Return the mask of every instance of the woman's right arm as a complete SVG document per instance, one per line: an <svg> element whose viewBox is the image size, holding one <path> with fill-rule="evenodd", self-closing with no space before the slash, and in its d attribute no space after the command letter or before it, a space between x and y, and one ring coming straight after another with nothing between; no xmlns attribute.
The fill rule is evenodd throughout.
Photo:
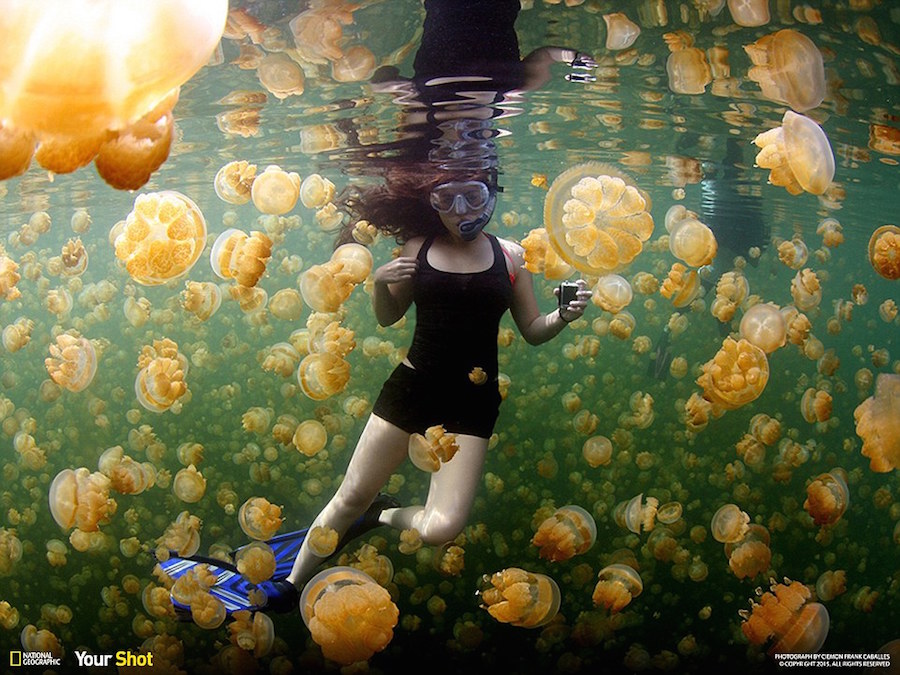
<svg viewBox="0 0 900 675"><path fill-rule="evenodd" d="M418 237L410 240L405 243L399 256L377 268L374 273L373 308L379 324L383 326L390 326L402 318L412 303L413 295L413 282L418 266L416 255L423 242L422 238Z"/></svg>

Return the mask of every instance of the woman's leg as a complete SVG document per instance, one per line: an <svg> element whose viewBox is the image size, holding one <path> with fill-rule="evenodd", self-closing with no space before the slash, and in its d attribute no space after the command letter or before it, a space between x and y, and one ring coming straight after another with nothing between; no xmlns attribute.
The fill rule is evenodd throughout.
<svg viewBox="0 0 900 675"><path fill-rule="evenodd" d="M416 528L425 544L438 545L454 539L465 526L480 482L489 439L461 434L456 437L460 449L449 462L442 464L439 470L432 474L426 505L394 509L385 509L379 518L380 522L398 529Z"/></svg>
<svg viewBox="0 0 900 675"><path fill-rule="evenodd" d="M312 523L311 527L326 526L334 529L341 537L356 519L364 513L398 465L408 456L409 434L383 419L373 414L369 418L356 446L342 481L336 493ZM286 579L299 588L310 578L322 559L310 551L307 539L303 544L294 562L292 570Z"/></svg>

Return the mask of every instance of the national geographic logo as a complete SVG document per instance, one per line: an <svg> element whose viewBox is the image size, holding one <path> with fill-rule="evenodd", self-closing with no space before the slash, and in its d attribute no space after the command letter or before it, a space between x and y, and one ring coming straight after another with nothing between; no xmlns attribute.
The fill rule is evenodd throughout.
<svg viewBox="0 0 900 675"><path fill-rule="evenodd" d="M45 666L59 666L61 662L60 657L55 657L49 652L27 651L11 651L9 654L9 666L14 667Z"/></svg>

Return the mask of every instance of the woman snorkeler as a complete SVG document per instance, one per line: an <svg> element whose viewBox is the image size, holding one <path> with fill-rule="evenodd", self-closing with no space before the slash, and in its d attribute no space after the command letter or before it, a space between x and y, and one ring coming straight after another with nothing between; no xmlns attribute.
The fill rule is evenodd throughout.
<svg viewBox="0 0 900 675"><path fill-rule="evenodd" d="M591 293L580 279L575 299L545 315L538 308L531 273L524 268L523 247L484 232L495 208L498 191L496 169L448 173L444 168L429 171L420 164L390 170L386 184L345 202L355 213L402 243L400 254L374 271L373 307L379 325L391 326L405 315L411 304L416 304L416 326L408 354L385 382L356 446L339 489L311 525L332 528L345 540L357 535L378 524L417 531L425 544L440 545L455 538L467 523L501 402L498 386L498 331L501 318L508 309L520 333L529 344L538 345L551 339L584 313ZM425 505L402 508L379 491L407 456L410 435L439 424L455 435L460 450L432 475ZM301 588L322 561L304 541L287 580L295 588ZM281 582L279 592L293 597L292 589ZM469 376L479 368L487 379Z"/></svg>

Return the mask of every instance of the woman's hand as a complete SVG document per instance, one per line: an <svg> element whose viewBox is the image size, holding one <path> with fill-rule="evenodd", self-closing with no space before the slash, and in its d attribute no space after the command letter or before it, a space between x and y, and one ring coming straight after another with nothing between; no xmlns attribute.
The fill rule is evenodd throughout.
<svg viewBox="0 0 900 675"><path fill-rule="evenodd" d="M393 259L376 269L374 273L374 280L376 284L391 284L411 280L416 275L418 264L416 257L405 257L401 256Z"/></svg>
<svg viewBox="0 0 900 675"><path fill-rule="evenodd" d="M579 287L575 299L571 301L564 307L559 307L559 312L560 316L565 322L569 323L581 317L584 313L592 294L588 287L586 282L582 279L575 280ZM559 288L555 288L554 293L559 296Z"/></svg>

